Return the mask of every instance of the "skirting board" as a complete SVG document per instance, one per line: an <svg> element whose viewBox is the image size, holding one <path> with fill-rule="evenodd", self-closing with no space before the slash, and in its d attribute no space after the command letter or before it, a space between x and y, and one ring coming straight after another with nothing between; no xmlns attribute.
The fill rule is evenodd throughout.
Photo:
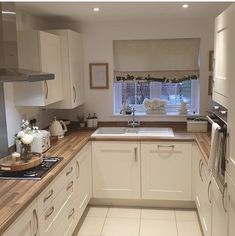
<svg viewBox="0 0 235 236"><path fill-rule="evenodd" d="M167 208L186 209L196 209L196 205L194 201L186 201L158 200L153 200L133 199L120 199L100 198L92 198L89 203L89 205L94 206L110 206L135 207L154 208Z"/></svg>

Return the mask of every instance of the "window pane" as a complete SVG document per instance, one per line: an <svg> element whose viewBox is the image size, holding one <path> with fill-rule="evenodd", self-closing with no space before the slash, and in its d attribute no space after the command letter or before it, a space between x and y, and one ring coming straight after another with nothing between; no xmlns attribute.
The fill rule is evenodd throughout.
<svg viewBox="0 0 235 236"><path fill-rule="evenodd" d="M168 101L168 105L180 105L181 100L185 101L190 107L191 103L191 81L184 81L184 82L176 84L172 83L162 83L161 95L160 98Z"/></svg>
<svg viewBox="0 0 235 236"><path fill-rule="evenodd" d="M146 98L150 98L150 84L146 82L142 82L140 83L136 82L136 83L131 82L129 83L122 83L122 103L126 102L125 101L129 104L137 105L142 104L144 99Z"/></svg>

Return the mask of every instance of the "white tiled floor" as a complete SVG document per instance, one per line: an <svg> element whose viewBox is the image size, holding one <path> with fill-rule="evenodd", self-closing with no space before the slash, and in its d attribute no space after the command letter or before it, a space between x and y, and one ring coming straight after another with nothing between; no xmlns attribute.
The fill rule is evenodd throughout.
<svg viewBox="0 0 235 236"><path fill-rule="evenodd" d="M115 208L95 207L91 207L81 227L77 236L190 236L202 236L201 234L196 212L194 211L168 210L139 209L127 208Z"/></svg>

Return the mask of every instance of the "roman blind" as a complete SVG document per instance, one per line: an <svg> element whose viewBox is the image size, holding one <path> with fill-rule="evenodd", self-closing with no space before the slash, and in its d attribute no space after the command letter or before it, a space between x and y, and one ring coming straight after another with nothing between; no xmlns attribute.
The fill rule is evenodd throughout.
<svg viewBox="0 0 235 236"><path fill-rule="evenodd" d="M114 46L114 77L115 81L124 80L150 80L174 82L191 79L197 79L199 76L199 59L200 39L196 38L184 39L168 39L146 40L115 40L113 44Z"/></svg>

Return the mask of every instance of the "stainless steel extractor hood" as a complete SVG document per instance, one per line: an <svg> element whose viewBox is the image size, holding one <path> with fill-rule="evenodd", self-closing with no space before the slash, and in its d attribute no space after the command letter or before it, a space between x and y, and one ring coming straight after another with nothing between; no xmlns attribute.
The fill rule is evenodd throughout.
<svg viewBox="0 0 235 236"><path fill-rule="evenodd" d="M22 81L34 82L47 80L51 80L55 78L55 75L51 73L46 73L34 71L24 70L18 67L18 61L17 42L16 19L16 12L14 3L6 2L0 2L0 82L24 82Z"/></svg>

